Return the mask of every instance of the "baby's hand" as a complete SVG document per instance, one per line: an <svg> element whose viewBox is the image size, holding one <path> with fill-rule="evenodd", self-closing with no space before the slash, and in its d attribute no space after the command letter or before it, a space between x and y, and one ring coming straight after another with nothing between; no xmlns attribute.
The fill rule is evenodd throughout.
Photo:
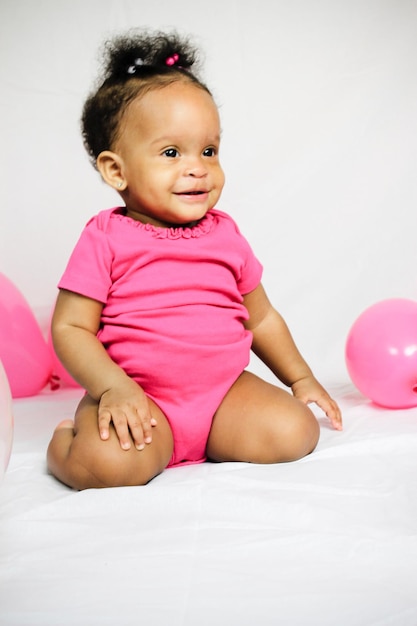
<svg viewBox="0 0 417 626"><path fill-rule="evenodd" d="M152 427L156 426L156 420L151 416L148 399L142 388L131 379L127 379L121 386L107 390L101 397L98 410L98 423L101 440L107 440L110 435L110 422L112 422L120 442L122 450L130 450L132 440L137 450L143 450L152 440Z"/></svg>
<svg viewBox="0 0 417 626"><path fill-rule="evenodd" d="M294 396L306 404L313 402L317 404L325 413L333 426L336 430L343 430L341 412L337 404L329 395L319 382L312 376L301 379L292 385L292 391Z"/></svg>

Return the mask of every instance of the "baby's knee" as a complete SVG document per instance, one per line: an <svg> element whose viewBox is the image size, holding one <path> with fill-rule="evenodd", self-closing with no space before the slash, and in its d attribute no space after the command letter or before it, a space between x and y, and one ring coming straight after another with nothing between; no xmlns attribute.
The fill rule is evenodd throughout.
<svg viewBox="0 0 417 626"><path fill-rule="evenodd" d="M85 442L81 442L75 438L69 457L73 479L73 488L80 490L92 488L120 487L125 486L144 486L164 468L156 468L154 463L149 460L148 450L138 451L133 447L128 451L121 449L118 441L114 442L98 440L85 446Z"/></svg>
<svg viewBox="0 0 417 626"><path fill-rule="evenodd" d="M305 404L297 402L298 406L286 422L284 433L280 432L280 437L285 437L285 461L293 461L301 459L311 453L316 447L318 443L320 435L320 429L317 420L311 410Z"/></svg>
<svg viewBox="0 0 417 626"><path fill-rule="evenodd" d="M261 462L266 463L275 463L290 462L298 460L310 454L316 448L319 438L319 425L314 415L308 407L296 399L288 405L284 411L280 410L279 415L272 416L268 421L268 427L264 429L261 448Z"/></svg>
<svg viewBox="0 0 417 626"><path fill-rule="evenodd" d="M157 472L152 473L148 471L146 464L138 464L138 458L133 459L132 454L142 454L136 450L131 454L118 448L109 441L101 441L98 437L93 439L85 437L83 433L75 434L73 428L60 426L56 430L49 445L47 455L48 467L51 473L60 481L76 490L122 486L143 485L153 478Z"/></svg>

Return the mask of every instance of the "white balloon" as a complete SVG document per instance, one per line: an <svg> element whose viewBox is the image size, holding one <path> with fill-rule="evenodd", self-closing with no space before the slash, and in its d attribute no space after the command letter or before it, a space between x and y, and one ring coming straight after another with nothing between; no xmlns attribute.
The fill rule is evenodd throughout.
<svg viewBox="0 0 417 626"><path fill-rule="evenodd" d="M12 447L13 433L12 396L8 380L1 361L0 362L0 481L2 480L8 466Z"/></svg>

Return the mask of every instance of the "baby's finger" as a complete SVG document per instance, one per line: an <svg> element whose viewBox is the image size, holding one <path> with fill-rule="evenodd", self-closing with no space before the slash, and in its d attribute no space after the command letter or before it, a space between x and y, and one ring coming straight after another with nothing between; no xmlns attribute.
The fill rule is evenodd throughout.
<svg viewBox="0 0 417 626"><path fill-rule="evenodd" d="M334 400L331 399L317 404L323 409L326 414L332 425L336 430L341 430L343 429L341 412L338 406Z"/></svg>
<svg viewBox="0 0 417 626"><path fill-rule="evenodd" d="M131 439L129 431L128 423L126 414L122 411L112 411L112 422L119 440L121 448L124 450L129 450L131 447Z"/></svg>
<svg viewBox="0 0 417 626"><path fill-rule="evenodd" d="M100 410L99 408L98 415L98 425L100 437L103 440L109 440L109 427L111 420L111 413L108 409Z"/></svg>
<svg viewBox="0 0 417 626"><path fill-rule="evenodd" d="M336 430L342 430L343 428L342 417L339 409L337 409L337 410L329 414L329 418L333 426Z"/></svg>
<svg viewBox="0 0 417 626"><path fill-rule="evenodd" d="M129 427L130 431L135 447L139 450L143 450L146 444L150 444L152 441L152 428L154 420L148 412L144 417L140 418L138 414L131 418L129 422Z"/></svg>

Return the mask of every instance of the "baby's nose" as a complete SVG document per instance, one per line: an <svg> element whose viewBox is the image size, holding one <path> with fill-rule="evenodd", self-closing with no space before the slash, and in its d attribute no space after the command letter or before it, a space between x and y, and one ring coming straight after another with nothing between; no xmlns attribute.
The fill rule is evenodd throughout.
<svg viewBox="0 0 417 626"><path fill-rule="evenodd" d="M204 163L199 159L194 159L188 163L186 169L186 176L199 177L204 177L207 173L207 169Z"/></svg>

